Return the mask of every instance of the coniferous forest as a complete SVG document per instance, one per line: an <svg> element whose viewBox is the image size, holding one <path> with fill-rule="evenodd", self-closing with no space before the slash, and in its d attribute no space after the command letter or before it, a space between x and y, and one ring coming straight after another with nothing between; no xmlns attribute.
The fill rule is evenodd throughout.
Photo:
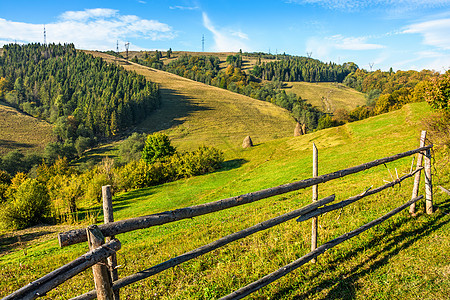
<svg viewBox="0 0 450 300"><path fill-rule="evenodd" d="M54 45L29 44L25 45L12 44L3 46L3 54L0 58L0 77L4 82L3 100L31 115L55 124L55 131L60 143L71 144L90 144L95 138L112 136L135 124L144 118L159 105L159 93L157 85L148 81L142 76L131 72L127 72L121 67L114 64L108 64L100 58L95 58L91 55L76 50L73 44Z"/></svg>

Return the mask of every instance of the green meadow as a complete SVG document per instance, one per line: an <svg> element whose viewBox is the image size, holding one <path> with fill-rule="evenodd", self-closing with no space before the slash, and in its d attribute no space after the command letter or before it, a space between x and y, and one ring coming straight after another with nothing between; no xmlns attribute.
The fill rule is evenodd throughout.
<svg viewBox="0 0 450 300"><path fill-rule="evenodd" d="M422 119L431 112L426 103L408 104L400 110L294 138L288 129L279 129L274 121L267 121L266 128L273 128L271 132L257 131L256 147L246 149L239 148L243 138L238 132L253 134L249 128L235 130L237 135L209 128L213 123L212 119L199 120L195 112L186 117L182 123L159 129L166 131L180 149L188 149L200 143L209 142L224 151L226 159L221 169L213 173L116 195L113 199L115 220L120 220L209 202L311 177L312 169L312 143L316 144L319 150L319 175L335 171L418 147ZM446 299L450 293L450 206L449 197L435 187L434 201L435 214L425 215L423 201L418 204L418 215L413 217L405 210L382 224L326 252L315 264L309 263L251 295L247 299ZM307 221L300 223L293 220L238 241L120 290L122 299L217 299L272 272L309 252L311 224ZM308 188L215 213L119 235L122 247L118 254L119 277L124 277L162 262L235 232L311 203L311 189ZM0 233L0 295L4 296L88 251L87 243L59 248L55 233L87 226L86 222L82 224L36 227L22 231ZM409 179L400 185L373 196L365 198L341 210L328 213L319 218L319 245L387 213L410 199L413 179ZM409 173L412 161L411 157L319 185L319 198L335 194L337 202L392 180L393 176ZM43 299L67 299L93 289L92 271L88 270L68 281L49 293ZM448 166L441 164L442 158L439 151L434 151L434 183L449 188L450 182ZM90 212L92 219L103 220L100 204ZM209 94L207 90L197 92L207 98L220 99L223 95ZM210 113L227 116L227 112L217 112L211 103ZM179 127L189 125L187 133L182 133ZM421 183L420 195L425 193ZM197 130L203 124L205 130Z"/></svg>

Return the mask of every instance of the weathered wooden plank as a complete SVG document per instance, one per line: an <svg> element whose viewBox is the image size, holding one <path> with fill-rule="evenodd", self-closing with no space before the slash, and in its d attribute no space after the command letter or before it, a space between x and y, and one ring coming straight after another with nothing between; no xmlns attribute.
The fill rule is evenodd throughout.
<svg viewBox="0 0 450 300"><path fill-rule="evenodd" d="M94 281L98 300L113 300L112 282L111 278L110 273L106 265L106 259L92 266ZM96 225L91 225L85 230L87 231L88 241L89 247L91 250L99 247L104 244L104 238L102 234Z"/></svg>
<svg viewBox="0 0 450 300"><path fill-rule="evenodd" d="M312 217L311 228L311 251L315 250L317 247L318 221L318 217L314 217L313 219ZM315 144L313 142L313 175L312 173L313 178L318 176L318 150ZM317 184L312 186L312 201L314 202L318 200L318 186ZM316 263L316 259L313 259L313 262Z"/></svg>
<svg viewBox="0 0 450 300"><path fill-rule="evenodd" d="M428 214L432 214L433 212L433 194L432 181L431 160L431 153L429 149L427 149L424 158L424 163L425 191L426 197L425 195L426 213Z"/></svg>
<svg viewBox="0 0 450 300"><path fill-rule="evenodd" d="M341 243L381 223L406 208L412 203L424 198L422 195L411 200L399 207L393 210L387 214L356 229L348 233L346 233L320 246L315 250L310 252L304 256L285 266L272 273L267 275L260 279L219 299L222 300L240 299L246 296L271 283L298 268L319 255Z"/></svg>
<svg viewBox="0 0 450 300"><path fill-rule="evenodd" d="M114 222L113 209L112 199L111 186L107 185L102 187L102 196L103 204L104 222L105 224ZM106 259L110 270L112 282L118 280L118 272L116 268L117 264L117 257L115 253ZM114 292L114 300L120 300L119 289ZM106 237L106 242L108 242L116 237L113 236L109 237Z"/></svg>
<svg viewBox="0 0 450 300"><path fill-rule="evenodd" d="M118 240L113 240L108 243L101 246L85 254L69 263L34 281L2 299L2 300L23 299L35 299L42 296L62 283L85 270L119 250L122 246Z"/></svg>
<svg viewBox="0 0 450 300"><path fill-rule="evenodd" d="M423 147L380 159L342 170L316 177L274 187L255 192L242 195L204 204L179 209L156 214L123 220L107 224L103 224L98 226L104 236L111 236L139 229L142 229L188 218L192 218L198 216L253 202L270 197L313 186L313 185L325 182L352 174L405 157L430 149L432 145ZM86 233L82 228L58 234L59 243L61 247L83 242L87 240Z"/></svg>
<svg viewBox="0 0 450 300"><path fill-rule="evenodd" d="M246 237L257 232L270 228L309 212L324 204L332 202L336 197L333 195L317 201L301 208L263 222L238 232L229 235L204 246L198 248L159 264L150 268L120 279L113 284L113 288L114 290L118 289L156 274L187 261L214 250L232 242ZM80 300L93 299L97 296L95 291L91 291L75 298L71 300Z"/></svg>
<svg viewBox="0 0 450 300"><path fill-rule="evenodd" d="M414 181L413 189L412 194L411 200L412 199L418 196L418 194L420 182L421 172L417 172ZM421 132L420 143L419 147L421 147L425 146L425 142L427 133L428 132L424 130ZM416 169L418 169L422 167L423 155L422 153L418 153L417 160ZM416 212L416 203L411 204L409 211L413 216Z"/></svg>
<svg viewBox="0 0 450 300"><path fill-rule="evenodd" d="M368 190L359 195L354 196L335 204L327 206L321 207L309 213L298 218L296 222L301 222L317 216L328 212L342 208L363 198L377 193L383 190L394 186L401 183L404 180L413 176L424 168L422 166L411 173L403 176L396 180L395 180L377 188Z"/></svg>

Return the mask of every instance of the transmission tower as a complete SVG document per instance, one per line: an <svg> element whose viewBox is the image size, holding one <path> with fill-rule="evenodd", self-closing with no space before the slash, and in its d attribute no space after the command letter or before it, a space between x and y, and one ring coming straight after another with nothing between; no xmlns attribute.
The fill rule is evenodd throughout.
<svg viewBox="0 0 450 300"><path fill-rule="evenodd" d="M44 35L44 45L46 45L46 29L44 24L44 33L43 31Z"/></svg>
<svg viewBox="0 0 450 300"><path fill-rule="evenodd" d="M204 40L204 35L202 35L202 52L204 52L204 44L205 38Z"/></svg>
<svg viewBox="0 0 450 300"><path fill-rule="evenodd" d="M311 58L312 54L312 52L308 52L306 53L308 58Z"/></svg>
<svg viewBox="0 0 450 300"><path fill-rule="evenodd" d="M372 73L372 70L374 63L372 62L373 63L369 63L370 70Z"/></svg>
<svg viewBox="0 0 450 300"><path fill-rule="evenodd" d="M129 44L131 43L127 42L125 43L126 55L126 61L128 61L128 56Z"/></svg>

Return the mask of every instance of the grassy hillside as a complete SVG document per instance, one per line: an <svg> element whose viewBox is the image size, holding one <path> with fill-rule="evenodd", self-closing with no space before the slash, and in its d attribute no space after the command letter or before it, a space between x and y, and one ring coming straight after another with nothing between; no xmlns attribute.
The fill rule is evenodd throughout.
<svg viewBox="0 0 450 300"><path fill-rule="evenodd" d="M349 110L353 110L356 106L366 104L364 94L357 91L342 84L323 82L319 83L299 82L286 82L285 88L286 92L293 92L305 99L314 106L323 111L332 113L337 109L343 108ZM225 68L227 65L226 60L229 55L236 55L239 53L223 52L196 52L174 51L170 60L166 57L164 51L162 61L166 64L182 55L194 55L192 56L206 55L217 56L221 61L221 68ZM242 69L248 71L252 69L257 63L257 57L251 57L243 56L243 65ZM134 51L134 52L129 53L129 57L137 56L143 58L143 52ZM276 60L262 59L262 62L267 62L274 61ZM121 54L125 57L124 53Z"/></svg>
<svg viewBox="0 0 450 300"><path fill-rule="evenodd" d="M45 122L30 116L22 113L0 101L0 155L16 149L27 152L42 151L47 143L53 140L52 131L52 126Z"/></svg>
<svg viewBox="0 0 450 300"><path fill-rule="evenodd" d="M185 149L190 149L205 144L219 147L225 150L235 150L239 149L245 136L250 135L256 144L277 138L292 136L295 126L295 121L287 111L270 103L257 100L225 90L200 83L165 72L122 61L118 61L125 69L134 71L145 76L150 80L160 85L162 106L136 129L144 132L164 131L170 136L176 146L180 146ZM89 52L99 56L111 61L115 60L111 56L97 52Z"/></svg>
<svg viewBox="0 0 450 300"><path fill-rule="evenodd" d="M228 151L224 168L214 173L118 195L114 199L115 216L117 220L208 202L310 177L311 171L311 149L313 141L319 148L319 174L331 172L417 147L421 127L420 119L430 111L426 103L414 103L400 110L342 126L298 137L289 137L264 142L251 149ZM320 256L317 264L308 264L252 295L250 299L446 299L450 291L450 271L448 263L450 256L450 198L436 190L435 197L436 213L430 216L423 214L423 202L419 206L419 215L413 218L405 211L374 229L344 243ZM216 299L269 273L309 252L310 222L298 223L292 220L284 224L232 244L121 290L123 299ZM279 196L225 211L118 236L122 244L118 259L121 266L118 276L123 277L176 256L236 231L281 214L298 208L310 202L311 194L310 189ZM55 227L43 227L39 230L5 233L0 236L0 295L5 295L87 251L87 244L82 244L59 249L55 237L49 238L48 233L55 231ZM319 244L353 229L384 214L408 200L411 195L412 179L383 193L369 197L340 211L329 213L320 218ZM409 172L411 157L396 162L376 168L319 186L320 198L335 193L338 201L362 192L372 185L376 187L391 179L391 174ZM48 294L47 299L65 299L87 291L93 288L91 271L86 271ZM434 182L449 187L448 168L437 167ZM31 237L40 237L40 241L17 243L18 235L25 241ZM190 139L178 139L179 143L189 145L194 142Z"/></svg>
<svg viewBox="0 0 450 300"><path fill-rule="evenodd" d="M316 107L320 110L331 113L338 109L347 109L349 112L358 106L365 105L366 101L364 94L357 91L342 84L336 83L319 83L297 82L287 82L285 88L286 92L293 92L298 95L299 95L309 103Z"/></svg>

